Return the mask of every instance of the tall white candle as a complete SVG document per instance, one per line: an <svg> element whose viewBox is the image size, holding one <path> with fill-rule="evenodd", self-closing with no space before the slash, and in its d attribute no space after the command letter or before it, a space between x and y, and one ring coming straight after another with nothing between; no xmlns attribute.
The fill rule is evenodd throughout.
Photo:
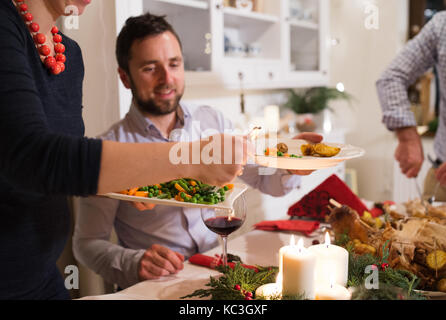
<svg viewBox="0 0 446 320"><path fill-rule="evenodd" d="M344 287L347 285L348 277L348 262L349 258L348 251L341 247L331 244L329 235L327 232L325 239L325 244L314 245L308 248L317 258L316 265L316 283L321 286L334 284L338 284ZM331 277L333 277L333 282L332 284Z"/></svg>
<svg viewBox="0 0 446 320"><path fill-rule="evenodd" d="M306 299L315 299L315 276L316 256L310 251L303 246L303 239L299 239L299 244L296 246L294 242L294 236L292 236L291 245L280 248L280 271L282 275L282 296L299 296L304 295Z"/></svg>
<svg viewBox="0 0 446 320"><path fill-rule="evenodd" d="M264 113L266 131L278 132L279 128L280 114L279 106L275 105L265 106Z"/></svg>

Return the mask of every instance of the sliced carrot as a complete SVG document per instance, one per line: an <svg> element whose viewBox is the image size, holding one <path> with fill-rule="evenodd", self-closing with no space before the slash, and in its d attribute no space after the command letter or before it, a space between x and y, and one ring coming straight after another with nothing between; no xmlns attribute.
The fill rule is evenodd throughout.
<svg viewBox="0 0 446 320"><path fill-rule="evenodd" d="M133 188L129 190L128 195L133 196L134 196L136 192L137 192L139 188Z"/></svg>
<svg viewBox="0 0 446 320"><path fill-rule="evenodd" d="M286 153L282 156L286 157L290 157L291 156L287 153Z"/></svg>
<svg viewBox="0 0 446 320"><path fill-rule="evenodd" d="M226 185L230 191L231 190L234 188L234 184L227 184L229 185Z"/></svg>
<svg viewBox="0 0 446 320"><path fill-rule="evenodd" d="M265 155L268 156L270 155L270 150L268 147L265 152Z"/></svg>
<svg viewBox="0 0 446 320"><path fill-rule="evenodd" d="M128 195L128 192L130 191L126 190L124 191L120 191L117 193L121 194Z"/></svg>
<svg viewBox="0 0 446 320"><path fill-rule="evenodd" d="M160 184L156 184L156 186L160 189L162 189L162 186Z"/></svg>
<svg viewBox="0 0 446 320"><path fill-rule="evenodd" d="M134 196L141 197L148 197L148 192L146 191L137 191L134 195Z"/></svg>
<svg viewBox="0 0 446 320"><path fill-rule="evenodd" d="M186 193L186 191L177 183L176 182L175 187L178 191Z"/></svg>
<svg viewBox="0 0 446 320"><path fill-rule="evenodd" d="M192 181L191 179L190 184L195 187L196 185L197 187L197 183L193 180Z"/></svg>

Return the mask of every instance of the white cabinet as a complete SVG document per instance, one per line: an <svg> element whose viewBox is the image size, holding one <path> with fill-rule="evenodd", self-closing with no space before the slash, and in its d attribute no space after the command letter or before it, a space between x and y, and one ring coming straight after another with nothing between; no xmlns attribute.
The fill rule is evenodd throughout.
<svg viewBox="0 0 446 320"><path fill-rule="evenodd" d="M142 14L147 11L155 14L166 15L166 19L172 24L182 40L185 60L186 78L188 86L222 85L230 89L238 89L242 84L245 89L263 89L320 86L328 84L328 45L329 7L328 0L259 0L262 4L258 11L248 11L223 5L230 1L215 0L115 0L116 8L117 32L119 32L129 16Z"/></svg>

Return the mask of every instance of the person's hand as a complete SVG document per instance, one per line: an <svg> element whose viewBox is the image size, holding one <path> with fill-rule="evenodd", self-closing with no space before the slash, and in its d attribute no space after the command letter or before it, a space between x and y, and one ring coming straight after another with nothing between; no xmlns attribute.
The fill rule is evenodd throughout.
<svg viewBox="0 0 446 320"><path fill-rule="evenodd" d="M435 175L437 179L441 186L446 186L446 163L444 163L436 170Z"/></svg>
<svg viewBox="0 0 446 320"><path fill-rule="evenodd" d="M396 131L399 142L395 152L395 158L399 163L401 170L401 172L409 178L413 178L417 177L422 166L424 159L423 147L422 146L421 139L417 132L415 127L405 128L399 129Z"/></svg>
<svg viewBox="0 0 446 320"><path fill-rule="evenodd" d="M237 136L221 134L213 136L207 141L194 142L200 144L200 165L192 165L192 172L191 177L201 181L210 185L214 185L220 187L232 182L235 178L243 173L243 166L247 163L248 154L254 154L254 147L251 141L245 136ZM193 151L194 146L191 147Z"/></svg>
<svg viewBox="0 0 446 320"><path fill-rule="evenodd" d="M132 202L131 205L136 208L136 209L140 211L153 210L156 206L155 204L140 202Z"/></svg>
<svg viewBox="0 0 446 320"><path fill-rule="evenodd" d="M309 132L304 132L293 138L294 139L306 140L312 143L320 143L323 139L323 138L320 134ZM310 174L315 171L305 170L288 170L290 174L305 176L306 175L310 175Z"/></svg>
<svg viewBox="0 0 446 320"><path fill-rule="evenodd" d="M184 263L184 256L179 253L162 246L155 244L149 249L145 252L140 261L138 267L138 276L141 281L157 279L161 277L166 276L177 273L184 268L183 261Z"/></svg>

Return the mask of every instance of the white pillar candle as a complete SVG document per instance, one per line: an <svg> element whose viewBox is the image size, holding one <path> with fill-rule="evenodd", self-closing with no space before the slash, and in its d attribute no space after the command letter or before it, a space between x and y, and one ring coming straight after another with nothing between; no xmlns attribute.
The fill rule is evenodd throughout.
<svg viewBox="0 0 446 320"><path fill-rule="evenodd" d="M268 132L272 131L273 132L278 132L279 128L280 114L279 106L275 105L265 106L264 113L266 131Z"/></svg>
<svg viewBox="0 0 446 320"><path fill-rule="evenodd" d="M331 284L330 277L334 277L334 284L338 284L344 287L346 287L348 279L348 265L349 255L347 250L339 246L333 245L330 242L330 237L327 232L325 239L325 244L314 245L308 248L317 258L316 265L316 281L317 285L326 286Z"/></svg>
<svg viewBox="0 0 446 320"><path fill-rule="evenodd" d="M282 276L282 296L299 296L304 295L306 299L315 299L315 276L316 256L310 251L303 246L303 239L300 239L297 247L294 243L294 235L292 237L290 246L285 246L280 249L280 272Z"/></svg>
<svg viewBox="0 0 446 320"><path fill-rule="evenodd" d="M350 291L346 288L338 284L333 284L331 285L321 285L317 286L316 291L316 300L349 300L351 299L351 295Z"/></svg>
<svg viewBox="0 0 446 320"><path fill-rule="evenodd" d="M272 300L270 299L274 298L276 299L281 297L281 289L279 284L275 283L270 283L260 286L256 291L256 298L258 298L262 297L267 300Z"/></svg>

